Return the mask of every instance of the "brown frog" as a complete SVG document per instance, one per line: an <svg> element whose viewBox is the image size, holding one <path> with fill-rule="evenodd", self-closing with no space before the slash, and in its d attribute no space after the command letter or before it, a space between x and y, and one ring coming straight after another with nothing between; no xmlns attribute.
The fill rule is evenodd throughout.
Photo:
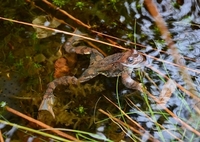
<svg viewBox="0 0 200 142"><path fill-rule="evenodd" d="M144 67L146 61L143 55L138 52L134 49L126 51L127 52L118 53L105 57L99 52L95 49L91 48L87 46L76 46L74 45L82 40L82 39L76 36L72 36L63 46L66 52L70 53L83 54L90 54L90 64L88 68L87 68L79 78L77 78L73 76L64 76L57 79L56 79L48 84L48 87L46 91L41 105L39 109L40 110L49 110L52 114L55 117L53 113L52 108L48 103L53 103L54 97L53 92L57 85L61 84L64 85L73 84L77 84L77 82L81 82L79 83L85 82L95 77L100 74L104 75L108 77L112 77L121 76L122 80L122 82L127 88L136 89L140 91L142 91L142 85L131 78L131 74L134 70L135 69L139 69ZM80 33L77 29L74 33L76 34L80 34Z"/></svg>

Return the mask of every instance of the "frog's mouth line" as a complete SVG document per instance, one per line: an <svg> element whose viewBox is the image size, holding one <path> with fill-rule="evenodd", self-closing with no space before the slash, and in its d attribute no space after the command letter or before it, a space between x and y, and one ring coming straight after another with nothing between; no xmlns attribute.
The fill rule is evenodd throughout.
<svg viewBox="0 0 200 142"><path fill-rule="evenodd" d="M122 65L129 68L129 69L140 68L141 68L142 65L140 63L134 64L129 65L131 64L128 65L123 63L122 64L121 62Z"/></svg>

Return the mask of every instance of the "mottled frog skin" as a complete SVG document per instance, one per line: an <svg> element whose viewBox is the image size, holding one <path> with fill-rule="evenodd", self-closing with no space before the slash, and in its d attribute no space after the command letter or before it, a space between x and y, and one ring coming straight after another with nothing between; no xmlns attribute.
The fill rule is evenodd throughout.
<svg viewBox="0 0 200 142"><path fill-rule="evenodd" d="M77 79L80 83L85 82L95 77L100 74L110 77L122 76L122 81L126 87L133 89L137 89L140 90L140 84L131 79L131 74L134 69L142 68L143 67L146 60L145 60L144 56L143 56L135 50L133 49L122 53L118 53L105 57L99 52L95 49L91 48L87 46L79 46L75 47L74 44L80 41L80 38L76 37L72 37L63 46L66 52L70 53L83 54L90 54L90 64L88 68L83 72L82 76ZM75 31L75 33L79 33L79 31Z"/></svg>
<svg viewBox="0 0 200 142"><path fill-rule="evenodd" d="M131 78L131 73L136 69L138 69L143 68L146 61L143 55L135 50L134 49L130 50L120 53L118 53L105 57L98 51L96 49L88 47L89 46L74 46L78 43L81 42L82 39L76 36L72 36L63 46L66 52L71 53L82 54L82 55L86 54L90 54L90 64L89 66L83 73L79 78L77 78L73 76L64 76L57 79L48 84L48 88L44 96L44 99L51 98L53 95L53 91L56 87L56 86L60 84L64 85L73 84L77 84L77 82L83 83L95 77L100 74L104 75L108 77L112 77L121 76L122 80L122 82L127 88L136 89L140 91L142 91L142 85ZM80 34L80 33L77 29L74 33L76 34Z"/></svg>

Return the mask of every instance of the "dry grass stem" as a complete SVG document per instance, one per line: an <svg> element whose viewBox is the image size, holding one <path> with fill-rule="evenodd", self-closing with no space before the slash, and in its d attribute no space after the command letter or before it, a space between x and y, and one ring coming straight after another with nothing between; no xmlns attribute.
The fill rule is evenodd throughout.
<svg viewBox="0 0 200 142"><path fill-rule="evenodd" d="M7 18L1 17L0 18L0 19L8 21L17 23L21 24L35 27L44 29L53 31L58 33L62 33L68 35L75 36L85 39L96 42L110 46L118 48L124 50L131 50L120 46L115 45L105 42L98 40L88 37L72 33L60 30L47 27L33 24L25 22L20 21Z"/></svg>
<svg viewBox="0 0 200 142"><path fill-rule="evenodd" d="M1 129L0 131L0 142L4 142L3 135L2 137Z"/></svg>
<svg viewBox="0 0 200 142"><path fill-rule="evenodd" d="M180 68L180 69L184 69L189 70L196 73L200 74L200 71L198 70L194 70L196 69L189 68L185 66L174 63L161 59L148 55L144 53L140 53L143 55L156 60L162 62L166 63L167 64L173 65ZM149 67L148 64L147 67Z"/></svg>
<svg viewBox="0 0 200 142"><path fill-rule="evenodd" d="M125 123L122 121L114 117L112 117L114 116L110 114L101 109L99 109L100 112L106 115L111 119L114 120L119 124L128 128L138 134L142 136L144 134L142 132L131 126L126 123ZM152 141L159 141L157 140L153 137L153 136L149 134L151 142Z"/></svg>
<svg viewBox="0 0 200 142"><path fill-rule="evenodd" d="M180 85L174 81L177 87L188 95L194 99L198 101L200 101L200 98L197 96L193 94ZM170 79L170 78L163 74L163 73L156 69L151 66L149 66L147 67L154 71L158 73L158 74L162 76L168 80Z"/></svg>
<svg viewBox="0 0 200 142"><path fill-rule="evenodd" d="M85 24L81 21L78 19L77 19L65 11L54 5L48 1L46 0L41 0L49 6L59 11L70 18L71 19L75 21L79 24L82 25L82 26L87 28L90 29L91 27Z"/></svg>
<svg viewBox="0 0 200 142"><path fill-rule="evenodd" d="M118 106L105 96L104 96L107 100L113 104L116 108L118 108L123 115L126 116L127 119L131 122L137 126L142 130L143 130L143 132L147 131L135 121L128 116L123 110L120 110L122 109L118 107ZM153 137L153 136L149 134L152 139Z"/></svg>
<svg viewBox="0 0 200 142"><path fill-rule="evenodd" d="M72 136L58 130L57 130L50 126L45 124L42 122L34 119L22 113L7 106L6 107L5 106L6 110L18 116L20 116L20 117L25 119L29 121L30 122L32 122L36 124L37 125L38 125L43 128L48 129L53 132L60 136L61 136L70 140L77 141L75 142L79 142L81 141L77 139Z"/></svg>
<svg viewBox="0 0 200 142"><path fill-rule="evenodd" d="M193 94L197 96L198 96L198 92L197 92L192 80L185 67L183 66L185 66L182 55L180 55L172 39L169 31L162 17L158 11L157 7L156 6L152 0L145 0L145 3L150 13L153 17L157 26L160 30L162 37L166 42L168 46L171 50L171 55L173 56L174 60L177 65L182 65L180 66L182 67L178 66L184 80L190 91Z"/></svg>
<svg viewBox="0 0 200 142"><path fill-rule="evenodd" d="M129 102L126 101L129 104L130 101L131 105L128 106L131 106L131 107L134 106L139 111L142 112L152 122L159 126L160 128L164 129L168 133L172 136L179 141L183 141L181 140L176 136L174 134L169 131L164 127L162 125L152 119L152 118L147 115L145 112L144 112L140 109L128 98L127 99ZM132 105L132 106L131 105Z"/></svg>
<svg viewBox="0 0 200 142"><path fill-rule="evenodd" d="M200 132L199 132L183 121L176 115L168 109L165 107L163 107L164 110L170 115L178 122L182 124L182 126L186 128L192 132L198 135L199 136L200 136ZM148 92L146 90L146 92L148 95L149 96L154 99L154 101L158 104L161 102L154 96ZM162 105L160 106L162 107Z"/></svg>

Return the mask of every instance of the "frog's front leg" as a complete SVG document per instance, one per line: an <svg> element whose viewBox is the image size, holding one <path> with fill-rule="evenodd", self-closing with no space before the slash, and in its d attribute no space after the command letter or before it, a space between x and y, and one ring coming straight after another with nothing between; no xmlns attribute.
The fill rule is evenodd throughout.
<svg viewBox="0 0 200 142"><path fill-rule="evenodd" d="M122 79L122 83L128 88L132 89L136 89L140 91L141 92L143 92L143 88L142 83L140 83L136 81L131 78L131 73L127 71L122 72L122 76L121 74Z"/></svg>

